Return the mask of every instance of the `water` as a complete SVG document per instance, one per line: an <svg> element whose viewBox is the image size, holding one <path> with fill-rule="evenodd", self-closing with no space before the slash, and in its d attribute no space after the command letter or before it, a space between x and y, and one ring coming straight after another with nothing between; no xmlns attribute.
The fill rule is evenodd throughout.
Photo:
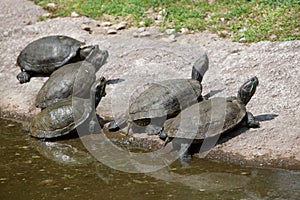
<svg viewBox="0 0 300 200"><path fill-rule="evenodd" d="M38 141L29 137L21 128L19 124L6 120L0 119L0 154L1 158L0 165L0 199L48 199L52 198L59 199L173 199L236 199L240 200L251 199L261 199L265 200L272 199L300 199L300 171L296 171L276 169L266 169L245 167L203 160L195 159L186 166L178 162L173 163L172 166L150 174L130 174L114 170L105 166L98 162L93 161L87 156L81 165L67 164L63 164L53 158L38 145ZM75 147L80 151L84 149L78 137L70 140L60 141L61 144L68 144L67 148Z"/></svg>

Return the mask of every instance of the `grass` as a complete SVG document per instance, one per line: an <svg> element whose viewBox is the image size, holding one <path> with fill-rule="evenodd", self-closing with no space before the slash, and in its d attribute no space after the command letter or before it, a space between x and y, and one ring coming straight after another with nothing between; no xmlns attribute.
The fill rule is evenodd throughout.
<svg viewBox="0 0 300 200"><path fill-rule="evenodd" d="M300 0L214 0L209 3L205 0L180 0L176 1L166 0L32 0L37 4L49 10L53 17L60 16L69 16L74 11L81 15L100 20L121 21L125 20L133 26L138 26L142 20L146 26L155 25L155 16L161 13L162 22L158 25L163 29L172 28L178 30L182 28L188 28L189 30L198 31L207 30L217 34L222 37L232 38L235 41L242 39L248 42L256 42L264 40L275 41L300 40ZM53 8L47 8L47 3L53 3L57 6Z"/></svg>

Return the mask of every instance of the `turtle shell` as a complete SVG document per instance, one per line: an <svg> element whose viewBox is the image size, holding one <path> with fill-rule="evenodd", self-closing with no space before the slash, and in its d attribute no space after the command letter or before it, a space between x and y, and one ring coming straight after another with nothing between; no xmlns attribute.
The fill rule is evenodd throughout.
<svg viewBox="0 0 300 200"><path fill-rule="evenodd" d="M43 110L35 116L32 120L30 124L30 135L34 137L41 138L53 138L67 134L78 126L80 125L88 119L92 110L91 108L90 99L85 99L77 98L73 97L73 98L64 99L56 103L51 105ZM76 123L74 120L74 116L79 116L76 119Z"/></svg>
<svg viewBox="0 0 300 200"><path fill-rule="evenodd" d="M165 122L164 130L167 136L173 138L180 138L202 140L206 138L215 136L220 135L227 132L242 123L246 115L246 109L244 104L235 97L224 98L220 97L216 97L208 100L206 100L191 106L184 110L175 118L169 120Z"/></svg>
<svg viewBox="0 0 300 200"><path fill-rule="evenodd" d="M23 71L29 71L37 73L50 73L57 69L57 68L62 66L68 62L77 55L77 53L80 47L86 43L81 42L73 38L66 36L56 35L54 36L49 36L41 38L32 42L25 47L21 52L17 59L17 63Z"/></svg>
<svg viewBox="0 0 300 200"><path fill-rule="evenodd" d="M80 61L75 63L71 63L64 66L53 72L49 78L44 84L38 93L35 102L35 106L43 109L54 103L58 102L62 99L67 98L72 94L77 97L85 98L89 98L89 90L86 90L86 88L90 88L95 81L95 74L98 69L104 64L108 56L107 51L103 51L99 50L100 51L93 56L98 59L90 61L96 63L92 63L85 61Z"/></svg>
<svg viewBox="0 0 300 200"><path fill-rule="evenodd" d="M202 86L200 82L196 80L190 79L170 79L172 80L167 80L156 83L152 83L149 88L142 92L138 97L134 99L130 105L129 109L129 113L130 119L138 123L139 121L143 122L150 118L155 118L166 117L168 118L176 116L180 111L198 102L198 100L202 99L201 92L202 94ZM142 123L143 126L148 124Z"/></svg>

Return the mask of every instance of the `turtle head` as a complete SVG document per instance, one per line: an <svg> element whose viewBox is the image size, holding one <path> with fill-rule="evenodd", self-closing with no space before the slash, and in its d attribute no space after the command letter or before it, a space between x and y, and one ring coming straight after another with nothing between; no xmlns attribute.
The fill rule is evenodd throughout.
<svg viewBox="0 0 300 200"><path fill-rule="evenodd" d="M255 76L245 82L240 88L238 92L237 98L241 101L246 105L250 100L254 94L259 83L258 78Z"/></svg>
<svg viewBox="0 0 300 200"><path fill-rule="evenodd" d="M99 45L88 45L90 46L85 46L79 49L80 58L84 60L85 59L89 56L91 52L95 50L95 48Z"/></svg>
<svg viewBox="0 0 300 200"><path fill-rule="evenodd" d="M105 78L104 77L100 77L93 85L92 88L93 92L91 92L93 96L90 98L95 98L95 108L97 107L101 100L106 94L105 90L106 86L106 82L107 82Z"/></svg>
<svg viewBox="0 0 300 200"><path fill-rule="evenodd" d="M199 57L201 58L197 59L193 66L192 71L191 79L192 77L192 79L197 80L200 82L202 82L203 77L206 72L208 69L209 62L208 57L206 53L204 53Z"/></svg>
<svg viewBox="0 0 300 200"><path fill-rule="evenodd" d="M86 58L86 61L90 63L94 66L95 66L97 72L99 70L101 66L102 66L106 63L107 57L108 59L109 54L107 50L100 50L98 45L95 45L94 48Z"/></svg>

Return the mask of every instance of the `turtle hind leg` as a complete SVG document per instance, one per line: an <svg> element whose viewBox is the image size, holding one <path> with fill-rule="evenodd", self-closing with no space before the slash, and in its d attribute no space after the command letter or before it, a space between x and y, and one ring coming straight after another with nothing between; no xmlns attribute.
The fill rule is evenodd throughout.
<svg viewBox="0 0 300 200"><path fill-rule="evenodd" d="M31 78L30 74L25 71L23 71L17 75L17 78L21 84L25 83L30 81L30 76Z"/></svg>
<svg viewBox="0 0 300 200"><path fill-rule="evenodd" d="M259 121L255 120L255 118L251 112L247 112L246 119L246 121L247 127L252 128L258 128L260 126Z"/></svg>

